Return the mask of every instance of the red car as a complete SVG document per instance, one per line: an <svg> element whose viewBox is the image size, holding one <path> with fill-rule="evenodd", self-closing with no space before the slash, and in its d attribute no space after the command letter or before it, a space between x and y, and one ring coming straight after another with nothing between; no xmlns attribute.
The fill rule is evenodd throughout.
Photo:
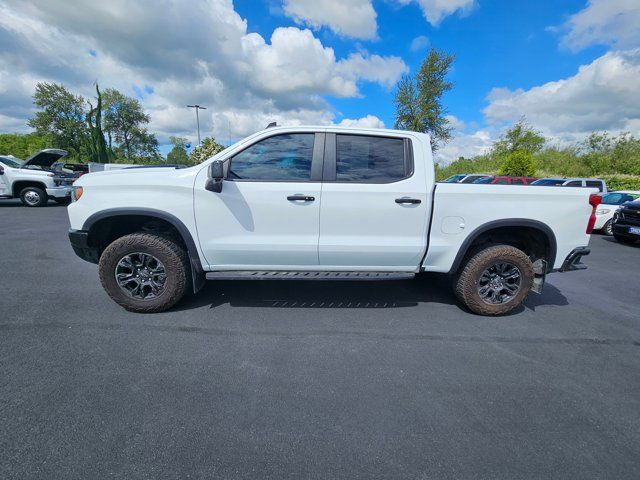
<svg viewBox="0 0 640 480"><path fill-rule="evenodd" d="M533 177L522 177L500 176L491 176L483 178L477 180L472 183L479 184L491 184L514 185L527 185L538 179Z"/></svg>

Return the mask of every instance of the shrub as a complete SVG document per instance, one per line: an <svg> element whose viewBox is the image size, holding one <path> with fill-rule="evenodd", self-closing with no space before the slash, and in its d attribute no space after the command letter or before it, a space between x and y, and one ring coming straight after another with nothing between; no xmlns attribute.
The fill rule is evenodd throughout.
<svg viewBox="0 0 640 480"><path fill-rule="evenodd" d="M499 170L500 175L517 176L523 176L527 177L534 176L536 172L536 164L534 156L530 151L524 150L517 150L507 154Z"/></svg>

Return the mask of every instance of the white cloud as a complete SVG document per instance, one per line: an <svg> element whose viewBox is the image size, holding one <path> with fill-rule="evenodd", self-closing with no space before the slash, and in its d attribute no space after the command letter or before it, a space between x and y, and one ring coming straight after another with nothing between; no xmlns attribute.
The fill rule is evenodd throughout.
<svg viewBox="0 0 640 480"><path fill-rule="evenodd" d="M584 9L570 17L563 27L568 31L561 41L563 45L573 50L578 50L593 44L600 44L611 45L617 48L630 48L640 46L640 0L589 0L588 5Z"/></svg>
<svg viewBox="0 0 640 480"><path fill-rule="evenodd" d="M461 16L466 14L475 6L475 0L394 0L401 5L407 5L411 3L415 3L419 5L422 10L424 16L431 25L436 26L446 17L460 11Z"/></svg>
<svg viewBox="0 0 640 480"><path fill-rule="evenodd" d="M429 46L430 42L428 38L428 37L421 35L416 37L412 40L410 47L411 51L417 51L422 50Z"/></svg>
<svg viewBox="0 0 640 480"><path fill-rule="evenodd" d="M596 130L629 131L636 134L640 133L639 125L640 113L640 49L609 52L587 65L581 66L575 76L534 87L528 90L511 90L503 88L494 88L488 96L489 104L483 111L489 123L497 124L517 121L523 114L529 122L544 133L559 140L572 141Z"/></svg>
<svg viewBox="0 0 640 480"><path fill-rule="evenodd" d="M385 128L384 122L376 116L372 115L368 115L357 119L350 119L346 118L339 122L339 126L351 127L366 128Z"/></svg>
<svg viewBox="0 0 640 480"><path fill-rule="evenodd" d="M161 143L173 134L193 137L195 119L192 111L185 109L185 104L198 103L209 107L201 117L202 133L221 132L227 137L230 123L234 138L263 127L273 119L285 123L332 123L334 115L323 96L360 97L359 85L363 82L373 82L389 89L408 68L400 58L357 52L340 59L310 31L292 27L275 29L268 41L256 33L247 33L247 23L235 12L231 0L204 0L190 3L187 9L179 0L143 1L111 0L108 4L78 0L36 0L32 2L9 0L0 4L0 112L3 125L22 125L26 130L26 120L33 112L31 97L36 81L61 82L73 91L88 97L95 95L92 84L97 80L103 88L114 87L129 95L148 85L153 90L141 99L152 119L150 130L158 132Z"/></svg>
<svg viewBox="0 0 640 480"><path fill-rule="evenodd" d="M370 0L284 0L283 5L284 13L298 23L316 29L327 27L337 34L342 36L370 40L377 38L377 30L376 13Z"/></svg>
<svg viewBox="0 0 640 480"><path fill-rule="evenodd" d="M490 150L493 142L498 135L497 129L492 127L483 129L473 129L462 120L452 115L446 115L450 125L453 129L452 138L448 143L437 150L434 156L437 162L447 165L460 157L469 158L486 153Z"/></svg>

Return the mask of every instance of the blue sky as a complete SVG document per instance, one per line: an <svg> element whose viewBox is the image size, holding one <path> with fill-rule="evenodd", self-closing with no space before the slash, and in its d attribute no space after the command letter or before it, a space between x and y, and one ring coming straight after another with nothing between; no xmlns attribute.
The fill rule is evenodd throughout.
<svg viewBox="0 0 640 480"><path fill-rule="evenodd" d="M140 99L151 118L150 131L156 133L166 152L171 134L195 140L195 117L184 105L196 103L210 107L201 117L202 135L214 135L225 143L256 131L274 120L281 124L341 124L377 127L394 126L393 88L402 74L416 71L430 46L457 55L449 79L456 85L443 99L456 133L453 140L438 153L442 162L484 152L504 129L522 116L556 143L578 142L595 129L640 134L640 0L511 0L190 0L112 0L108 3L82 0L0 0L0 111L0 131L28 131L25 121L34 113L31 96L37 81L61 82L76 93L92 97L94 81Z"/></svg>

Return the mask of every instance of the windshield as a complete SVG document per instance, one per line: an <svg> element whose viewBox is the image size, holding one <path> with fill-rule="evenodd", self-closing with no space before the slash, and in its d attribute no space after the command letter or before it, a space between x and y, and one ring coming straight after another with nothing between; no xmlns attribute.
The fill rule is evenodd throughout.
<svg viewBox="0 0 640 480"><path fill-rule="evenodd" d="M620 205L624 203L632 201L640 197L640 195L627 194L623 193L609 193L611 194L604 195L601 202L602 204L615 205Z"/></svg>
<svg viewBox="0 0 640 480"><path fill-rule="evenodd" d="M0 158L0 162L1 162L5 165L12 168L20 168L24 162L21 160L15 157L11 157L1 156Z"/></svg>
<svg viewBox="0 0 640 480"><path fill-rule="evenodd" d="M458 175L454 175L444 180L445 183L457 183L467 176L464 174L456 174Z"/></svg>
<svg viewBox="0 0 640 480"><path fill-rule="evenodd" d="M533 182L531 185L552 186L556 186L561 185L563 184L565 180L561 179L541 179Z"/></svg>

